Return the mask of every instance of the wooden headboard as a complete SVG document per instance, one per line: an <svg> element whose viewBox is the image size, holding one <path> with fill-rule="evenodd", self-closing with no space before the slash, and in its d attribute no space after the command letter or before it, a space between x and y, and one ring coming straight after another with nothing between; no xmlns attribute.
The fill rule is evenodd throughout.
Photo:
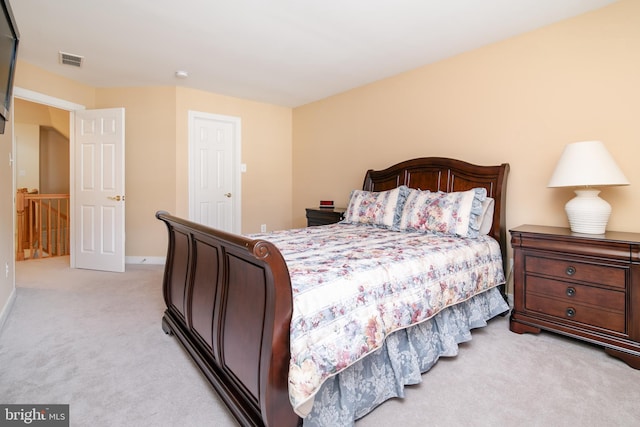
<svg viewBox="0 0 640 427"><path fill-rule="evenodd" d="M503 256L503 261L506 273L507 246L505 217L506 195L506 186L509 167L507 163L496 166L481 166L454 159L435 157L425 157L405 161L394 165L382 170L370 170L366 173L362 190L371 191L381 191L393 189L401 185L423 190L450 192L457 191L465 191L473 188L482 187L486 188L488 197L494 198L495 202L492 227L489 234L499 242Z"/></svg>

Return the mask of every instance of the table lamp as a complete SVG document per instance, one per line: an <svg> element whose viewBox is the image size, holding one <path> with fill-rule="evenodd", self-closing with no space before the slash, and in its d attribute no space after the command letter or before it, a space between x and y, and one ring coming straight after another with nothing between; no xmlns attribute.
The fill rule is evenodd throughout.
<svg viewBox="0 0 640 427"><path fill-rule="evenodd" d="M592 186L599 186L629 185L629 182L601 141L584 141L569 144L565 147L547 187L581 187L575 190L576 196L564 206L569 220L571 231L576 233L597 234L604 234L611 211L611 205L597 195L601 192Z"/></svg>

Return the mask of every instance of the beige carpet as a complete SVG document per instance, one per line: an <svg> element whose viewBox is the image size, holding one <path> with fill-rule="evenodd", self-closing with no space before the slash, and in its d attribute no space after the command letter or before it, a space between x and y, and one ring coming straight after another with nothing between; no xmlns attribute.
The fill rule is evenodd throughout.
<svg viewBox="0 0 640 427"><path fill-rule="evenodd" d="M69 403L71 426L232 426L236 425L209 385L174 338L163 334L160 321L164 307L161 291L162 267L150 265L127 265L127 273L108 273L69 269L67 257L28 261L17 264L17 295L14 306L0 334L0 403L42 404ZM440 360L419 385L407 388L407 398L388 401L357 423L357 427L388 426L632 426L640 424L640 372L607 355L599 348L552 334L520 335L509 332L507 318L496 318L486 328L474 331L472 341L461 345L458 357Z"/></svg>

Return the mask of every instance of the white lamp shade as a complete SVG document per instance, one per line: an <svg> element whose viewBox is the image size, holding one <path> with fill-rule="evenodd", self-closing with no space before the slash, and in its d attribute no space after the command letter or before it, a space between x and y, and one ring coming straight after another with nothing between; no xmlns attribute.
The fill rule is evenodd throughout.
<svg viewBox="0 0 640 427"><path fill-rule="evenodd" d="M604 234L611 211L611 206L598 196L599 190L588 187L595 186L628 185L629 182L601 141L585 141L568 144L565 148L549 182L548 187L584 187L575 191L576 197L569 201L565 206L571 229L574 233Z"/></svg>
<svg viewBox="0 0 640 427"><path fill-rule="evenodd" d="M568 144L564 149L547 187L590 186L628 185L629 182L601 141L585 141Z"/></svg>

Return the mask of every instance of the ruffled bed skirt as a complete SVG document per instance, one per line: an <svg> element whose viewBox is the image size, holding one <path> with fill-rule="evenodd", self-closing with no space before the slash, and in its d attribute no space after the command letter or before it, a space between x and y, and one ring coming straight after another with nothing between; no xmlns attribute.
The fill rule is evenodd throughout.
<svg viewBox="0 0 640 427"><path fill-rule="evenodd" d="M315 397L311 413L304 419L304 426L352 426L355 420L364 416L386 400L396 397L404 397L404 386L422 382L421 374L429 370L441 356L455 356L458 352L458 344L471 340L471 329L487 326L488 320L510 309L496 287L467 301L445 309L427 321L403 330L397 331L388 336L382 347L324 383Z"/></svg>

